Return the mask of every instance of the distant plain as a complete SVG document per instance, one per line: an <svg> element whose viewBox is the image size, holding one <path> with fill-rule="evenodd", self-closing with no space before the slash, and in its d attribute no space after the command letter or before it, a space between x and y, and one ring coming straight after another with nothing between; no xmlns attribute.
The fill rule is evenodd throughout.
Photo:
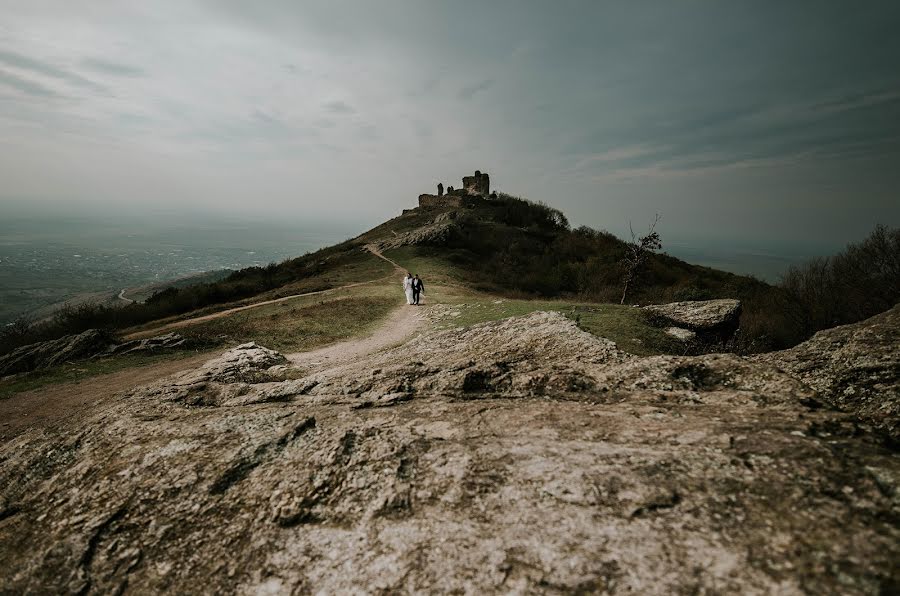
<svg viewBox="0 0 900 596"><path fill-rule="evenodd" d="M347 224L326 224L298 221L281 223L202 218L172 220L156 216L122 216L89 214L82 216L43 214L0 218L0 326L21 317L38 318L47 316L64 304L77 304L83 301L116 303L123 289L125 298L142 300L175 279L183 284L217 279L232 270L282 261L351 237L366 228ZM818 254L828 254L832 248L786 247L765 251L752 247L730 246L723 243L692 243L681 240L669 242L663 236L664 251L689 262L742 274L750 274L774 284L787 268Z"/></svg>
<svg viewBox="0 0 900 596"><path fill-rule="evenodd" d="M217 277L214 273L277 262L338 242L351 234L339 228L300 222L284 224L230 220L168 222L154 219L99 217L82 218L43 216L0 218L0 325L22 316L39 317L49 315L54 307L83 300L114 302L125 288L125 297L146 298L144 289L149 285L198 275L198 281Z"/></svg>

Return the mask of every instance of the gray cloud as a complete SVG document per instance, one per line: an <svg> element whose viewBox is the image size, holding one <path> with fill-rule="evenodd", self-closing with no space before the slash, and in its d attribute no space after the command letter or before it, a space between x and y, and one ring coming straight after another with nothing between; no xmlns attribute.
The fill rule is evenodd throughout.
<svg viewBox="0 0 900 596"><path fill-rule="evenodd" d="M69 72L49 62L42 61L7 50L0 49L0 62L12 67L35 73L61 81L77 87L99 93L106 93L107 89L101 85L77 74Z"/></svg>
<svg viewBox="0 0 900 596"><path fill-rule="evenodd" d="M495 81L494 79L485 79L473 84L465 86L459 91L458 96L461 100L469 100L479 93L488 90L494 85Z"/></svg>
<svg viewBox="0 0 900 596"><path fill-rule="evenodd" d="M97 58L87 58L82 60L82 64L89 69L103 73L121 77L138 77L145 76L145 71L141 68L135 66L113 62Z"/></svg>
<svg viewBox="0 0 900 596"><path fill-rule="evenodd" d="M328 112L335 114L352 114L356 112L354 108L345 102L340 100L334 100L336 101L331 101L325 104L324 107Z"/></svg>
<svg viewBox="0 0 900 596"><path fill-rule="evenodd" d="M59 97L58 93L38 83L15 75L0 69L0 83L8 87L12 88L28 95L48 98Z"/></svg>
<svg viewBox="0 0 900 596"><path fill-rule="evenodd" d="M900 5L884 1L855 6L836 0L809 3L760 1L615 3L573 0L562 9L539 0L458 1L450 3L291 1L210 0L104 4L102 21L72 2L46 0L6 12L0 36L0 85L5 90L0 125L0 197L64 197L72 201L167 201L223 211L259 210L272 216L349 215L375 223L407 206L439 179L447 182L475 169L487 170L500 189L551 202L567 211L573 221L627 233L627 223L662 211L667 234L689 240L707 236L772 240L826 237L839 246L863 233L876 220L900 225L898 201L900 145ZM782 222L805 213L816 214L802 230L789 230Z"/></svg>

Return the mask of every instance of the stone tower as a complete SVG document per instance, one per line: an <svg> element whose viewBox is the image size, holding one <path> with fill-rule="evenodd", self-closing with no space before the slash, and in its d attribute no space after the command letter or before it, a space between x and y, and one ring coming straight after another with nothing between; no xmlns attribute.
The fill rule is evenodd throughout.
<svg viewBox="0 0 900 596"><path fill-rule="evenodd" d="M476 170L473 176L469 176L463 177L463 187L466 192L471 195L477 195L486 198L488 198L490 194L490 182L488 173Z"/></svg>

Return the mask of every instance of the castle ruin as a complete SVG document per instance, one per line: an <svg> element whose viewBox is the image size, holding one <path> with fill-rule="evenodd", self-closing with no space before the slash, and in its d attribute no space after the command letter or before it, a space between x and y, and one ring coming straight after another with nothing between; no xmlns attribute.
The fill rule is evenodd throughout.
<svg viewBox="0 0 900 596"><path fill-rule="evenodd" d="M419 194L419 207L459 207L471 205L475 200L491 198L489 173L476 170L472 176L466 176L462 178L462 188L458 189L448 186L445 193L443 183L438 183L438 194Z"/></svg>

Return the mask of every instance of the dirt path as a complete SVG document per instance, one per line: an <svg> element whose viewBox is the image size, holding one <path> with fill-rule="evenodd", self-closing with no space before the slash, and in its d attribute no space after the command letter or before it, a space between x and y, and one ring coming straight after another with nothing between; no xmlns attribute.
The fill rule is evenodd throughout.
<svg viewBox="0 0 900 596"><path fill-rule="evenodd" d="M401 344L416 333L425 317L422 308L404 304L393 311L374 333L366 337L353 339L323 347L312 351L288 354L287 357L291 364L303 369L325 370L351 361L374 352Z"/></svg>
<svg viewBox="0 0 900 596"><path fill-rule="evenodd" d="M378 279L354 283L329 289L297 294L228 309L209 314L176 321L149 329L134 332L124 336L124 340L140 339L157 335L195 324L224 317L235 313L302 297L325 294L386 280L389 276ZM375 245L369 244L364 247L375 256L393 265L398 271L402 271L401 267L395 262L381 254Z"/></svg>

